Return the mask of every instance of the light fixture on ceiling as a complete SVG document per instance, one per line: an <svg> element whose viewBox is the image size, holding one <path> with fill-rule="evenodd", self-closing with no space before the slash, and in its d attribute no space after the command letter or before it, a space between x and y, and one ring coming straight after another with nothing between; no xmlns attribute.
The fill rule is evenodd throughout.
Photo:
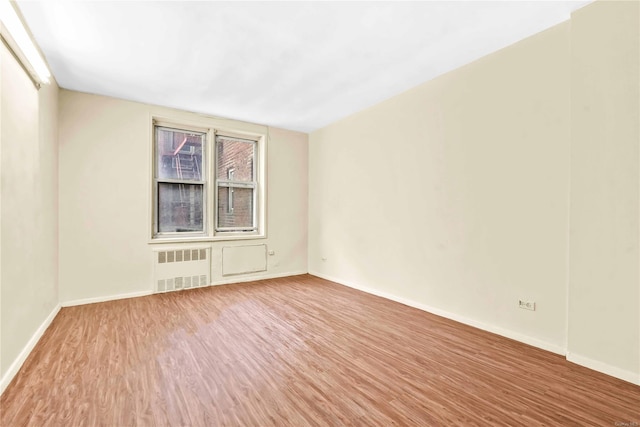
<svg viewBox="0 0 640 427"><path fill-rule="evenodd" d="M0 9L1 33L3 37L18 56L22 56L21 60L26 61L24 65L34 75L33 77L40 83L48 83L51 75L47 65L32 40L13 6L9 0L0 0Z"/></svg>

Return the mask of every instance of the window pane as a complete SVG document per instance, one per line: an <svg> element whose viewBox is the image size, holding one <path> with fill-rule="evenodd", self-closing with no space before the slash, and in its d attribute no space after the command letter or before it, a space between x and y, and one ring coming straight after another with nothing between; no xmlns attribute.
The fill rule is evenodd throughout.
<svg viewBox="0 0 640 427"><path fill-rule="evenodd" d="M202 133L183 131L168 128L156 127L156 142L157 178L162 179L180 179L198 181L203 181L203 170L202 157L206 134Z"/></svg>
<svg viewBox="0 0 640 427"><path fill-rule="evenodd" d="M203 232L203 185L199 184L182 184L158 183L158 232Z"/></svg>
<svg viewBox="0 0 640 427"><path fill-rule="evenodd" d="M253 228L253 199L254 189L249 188L218 187L218 228L231 227L236 227Z"/></svg>
<svg viewBox="0 0 640 427"><path fill-rule="evenodd" d="M217 179L231 180L245 182L253 182L254 154L255 141L245 141L217 136Z"/></svg>

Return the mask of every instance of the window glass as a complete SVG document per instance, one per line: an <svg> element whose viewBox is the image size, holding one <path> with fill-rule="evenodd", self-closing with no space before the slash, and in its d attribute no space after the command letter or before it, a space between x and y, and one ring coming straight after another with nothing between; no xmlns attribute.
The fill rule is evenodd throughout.
<svg viewBox="0 0 640 427"><path fill-rule="evenodd" d="M218 194L218 228L242 228L249 229L253 228L254 214L253 210L254 188L224 187L219 187Z"/></svg>
<svg viewBox="0 0 640 427"><path fill-rule="evenodd" d="M204 232L203 202L203 184L188 184L166 183L159 182L158 185L158 232Z"/></svg>
<svg viewBox="0 0 640 427"><path fill-rule="evenodd" d="M228 138L221 136L217 136L217 179L230 180L241 182L252 182L254 179L254 160L255 142Z"/></svg>
<svg viewBox="0 0 640 427"><path fill-rule="evenodd" d="M194 133L168 128L156 127L156 156L157 160L156 171L156 175L158 179L172 179L196 181L203 181L203 148L205 140L205 134L201 133Z"/></svg>

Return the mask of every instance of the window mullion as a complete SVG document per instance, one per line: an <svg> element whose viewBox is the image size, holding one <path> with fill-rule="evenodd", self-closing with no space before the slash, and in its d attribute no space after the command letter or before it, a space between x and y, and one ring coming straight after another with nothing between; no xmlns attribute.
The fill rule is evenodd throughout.
<svg viewBox="0 0 640 427"><path fill-rule="evenodd" d="M208 149L207 156L206 174L208 183L210 183L207 193L208 197L207 206L207 227L206 231L209 236L213 236L216 225L217 211L217 187L215 184L215 162L216 158L215 131L210 129L207 135L207 145Z"/></svg>

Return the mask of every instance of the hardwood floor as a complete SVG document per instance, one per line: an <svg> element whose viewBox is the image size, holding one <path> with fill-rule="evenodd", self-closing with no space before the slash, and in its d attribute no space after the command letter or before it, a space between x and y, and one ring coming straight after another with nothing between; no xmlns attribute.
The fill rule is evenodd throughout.
<svg viewBox="0 0 640 427"><path fill-rule="evenodd" d="M607 376L567 362L563 357L308 275L249 283L206 288L62 309L1 398L1 426L192 426L418 425L423 426L458 425L616 426L640 424L640 387Z"/></svg>

